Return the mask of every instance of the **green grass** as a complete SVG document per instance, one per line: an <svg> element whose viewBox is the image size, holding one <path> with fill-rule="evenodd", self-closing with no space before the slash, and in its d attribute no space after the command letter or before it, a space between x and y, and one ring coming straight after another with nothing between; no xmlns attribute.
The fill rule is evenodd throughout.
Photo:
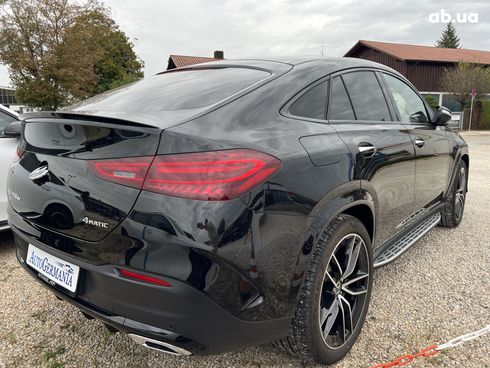
<svg viewBox="0 0 490 368"><path fill-rule="evenodd" d="M15 336L13 332L9 331L10 332L4 333L4 334L0 336L2 340L3 340L9 343L10 344L15 344L17 341Z"/></svg>
<svg viewBox="0 0 490 368"><path fill-rule="evenodd" d="M107 344L113 336L115 334L104 328L102 331L102 336L104 343L106 343Z"/></svg>
<svg viewBox="0 0 490 368"><path fill-rule="evenodd" d="M48 368L64 368L64 363L62 363L58 361L51 361L53 362L49 362L47 365Z"/></svg>
<svg viewBox="0 0 490 368"><path fill-rule="evenodd" d="M64 354L66 350L64 346L58 346L55 350L46 352L43 355L43 360L45 363L47 368L62 368L64 367L64 363L60 361L60 357Z"/></svg>
<svg viewBox="0 0 490 368"><path fill-rule="evenodd" d="M45 323L47 319L48 312L46 311L39 311L32 314L31 313L31 317L32 317L37 320L43 323Z"/></svg>

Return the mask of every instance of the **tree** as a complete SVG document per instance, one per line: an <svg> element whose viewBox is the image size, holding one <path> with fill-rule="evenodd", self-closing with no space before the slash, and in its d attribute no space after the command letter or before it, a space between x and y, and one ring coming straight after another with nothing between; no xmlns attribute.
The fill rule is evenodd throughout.
<svg viewBox="0 0 490 368"><path fill-rule="evenodd" d="M430 107L434 109L438 107L439 104L437 100L431 95L426 95L425 98L426 101Z"/></svg>
<svg viewBox="0 0 490 368"><path fill-rule="evenodd" d="M461 47L461 43L454 26L451 22L449 22L446 27L443 31L441 37L436 43L436 47L443 48L459 48Z"/></svg>
<svg viewBox="0 0 490 368"><path fill-rule="evenodd" d="M460 62L456 67L443 69L445 70L441 79L441 89L452 94L453 99L459 102L464 107L471 99L471 91L474 87L477 92L477 98L486 93L490 93L490 69L489 69L477 64L466 63Z"/></svg>
<svg viewBox="0 0 490 368"><path fill-rule="evenodd" d="M100 41L102 46L103 52L94 65L94 69L98 82L92 93L97 94L135 81L144 77L142 69L143 64L137 57L133 49L133 45L129 42L124 32L117 30L103 36Z"/></svg>
<svg viewBox="0 0 490 368"><path fill-rule="evenodd" d="M137 80L143 77L143 62L139 60L133 49L133 45L124 33L118 27L108 14L107 14L99 8L84 13L78 18L77 23L72 30L74 33L83 32L86 27L91 28L91 40L97 50L96 58L93 69L97 83L90 90L90 95L95 95Z"/></svg>
<svg viewBox="0 0 490 368"><path fill-rule="evenodd" d="M6 0L1 3L0 27L0 62L8 65L11 79L17 91L17 98L25 104L38 107L44 110L55 110L64 105L93 95L142 77L143 64L134 53L133 45L113 21L107 8L95 1L90 1L80 5L69 0Z"/></svg>

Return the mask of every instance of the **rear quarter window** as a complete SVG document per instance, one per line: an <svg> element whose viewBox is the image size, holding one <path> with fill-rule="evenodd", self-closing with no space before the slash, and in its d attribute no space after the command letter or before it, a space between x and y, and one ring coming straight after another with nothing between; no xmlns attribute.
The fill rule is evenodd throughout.
<svg viewBox="0 0 490 368"><path fill-rule="evenodd" d="M109 92L96 96L81 103L66 108L66 110L121 111L136 111L141 112L182 110L200 108L214 104L248 87L269 77L271 73L261 70L246 68L237 68L227 67L176 71L159 74Z"/></svg>
<svg viewBox="0 0 490 368"><path fill-rule="evenodd" d="M328 82L325 81L321 83L310 89L301 96L291 105L289 109L289 113L296 116L317 119L325 119L326 108L328 87Z"/></svg>

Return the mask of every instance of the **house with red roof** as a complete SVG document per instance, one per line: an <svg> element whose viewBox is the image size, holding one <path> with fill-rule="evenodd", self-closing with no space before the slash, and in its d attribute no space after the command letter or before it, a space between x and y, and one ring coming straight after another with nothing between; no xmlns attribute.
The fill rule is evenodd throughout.
<svg viewBox="0 0 490 368"><path fill-rule="evenodd" d="M208 62L219 61L224 59L224 51L214 51L213 57L190 56L184 55L173 55L175 54L170 55L168 61L167 70L178 68L183 68L192 65L204 63Z"/></svg>

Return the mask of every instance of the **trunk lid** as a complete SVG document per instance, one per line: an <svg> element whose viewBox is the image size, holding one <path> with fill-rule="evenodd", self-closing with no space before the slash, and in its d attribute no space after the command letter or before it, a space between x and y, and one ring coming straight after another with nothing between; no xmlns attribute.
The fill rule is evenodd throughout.
<svg viewBox="0 0 490 368"><path fill-rule="evenodd" d="M26 120L20 146L25 152L18 162L12 164L9 175L8 186L9 201L13 209L31 223L66 235L90 241L99 241L109 234L128 215L141 190L99 179L90 168L90 161L131 157L154 156L158 148L161 129L131 122L101 119L97 120L92 115L89 121L82 118L56 118L52 119L40 118Z"/></svg>

